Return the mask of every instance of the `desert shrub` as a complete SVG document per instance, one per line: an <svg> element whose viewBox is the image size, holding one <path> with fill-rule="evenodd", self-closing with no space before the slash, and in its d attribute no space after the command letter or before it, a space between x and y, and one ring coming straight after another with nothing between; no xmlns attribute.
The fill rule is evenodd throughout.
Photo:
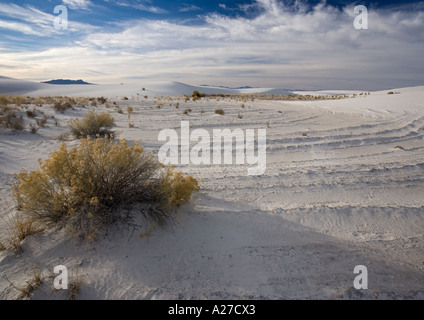
<svg viewBox="0 0 424 320"><path fill-rule="evenodd" d="M54 110L57 112L64 113L66 110L74 108L70 102L65 102L61 101L59 102L55 102L53 106Z"/></svg>
<svg viewBox="0 0 424 320"><path fill-rule="evenodd" d="M153 154L146 153L138 143L128 144L125 140L117 141L107 136L96 140L88 139L81 140L79 146L68 150L65 143L44 162L40 162L40 170L28 172L24 171L17 175L17 182L13 188L13 195L17 200L19 209L27 213L37 221L47 224L57 224L65 228L72 234L91 238L98 234L104 227L122 223L129 223L132 218L128 210L121 209L136 204L144 205L140 212L160 225L172 220L172 216L179 206L189 201L191 194L199 189L197 180L192 177L185 177L173 167L164 168Z"/></svg>
<svg viewBox="0 0 424 320"><path fill-rule="evenodd" d="M194 91L193 92L192 97L194 101L202 98L206 96L205 95L204 93L200 93L200 92L196 90Z"/></svg>
<svg viewBox="0 0 424 320"><path fill-rule="evenodd" d="M39 128L38 126L34 126L33 124L30 124L30 131L32 134L36 134L38 132Z"/></svg>
<svg viewBox="0 0 424 320"><path fill-rule="evenodd" d="M223 109L220 108L215 110L215 114L224 115L225 113Z"/></svg>
<svg viewBox="0 0 424 320"><path fill-rule="evenodd" d="M15 251L20 252L22 251L21 244L24 239L29 236L35 234L40 231L40 227L35 227L35 220L31 217L13 217L10 221L6 221L8 226L9 238L8 240L10 245Z"/></svg>
<svg viewBox="0 0 424 320"><path fill-rule="evenodd" d="M19 96L14 96L12 97L11 97L13 104L20 106L20 105L25 103L26 101L25 97Z"/></svg>
<svg viewBox="0 0 424 320"><path fill-rule="evenodd" d="M127 108L128 118L129 122L131 119L131 115L134 111L133 107L129 106ZM130 129L131 127L131 122L129 125Z"/></svg>
<svg viewBox="0 0 424 320"><path fill-rule="evenodd" d="M10 103L9 99L5 96L4 95L0 95L0 106L5 106L9 104Z"/></svg>
<svg viewBox="0 0 424 320"><path fill-rule="evenodd" d="M189 115L192 111L192 109L188 108L190 109L184 109L186 110L182 113L185 115Z"/></svg>
<svg viewBox="0 0 424 320"><path fill-rule="evenodd" d="M44 128L46 125L48 119L44 114L43 118L39 119L36 119L36 124L37 122L38 127Z"/></svg>
<svg viewBox="0 0 424 320"><path fill-rule="evenodd" d="M107 99L103 97L99 97L98 99L97 97L97 101L102 105L106 103L107 101Z"/></svg>
<svg viewBox="0 0 424 320"><path fill-rule="evenodd" d="M198 191L199 189L198 181L194 177L190 176L184 176L181 172L175 171L175 167L172 166L167 168L161 182L161 194L163 199L161 201L162 206L167 210L171 210L189 202L193 191Z"/></svg>
<svg viewBox="0 0 424 320"><path fill-rule="evenodd" d="M39 286L40 286L43 281L42 272L34 268L33 271L33 276L28 280L26 280L26 282L25 286L21 287L16 285L9 280L6 276L4 277L7 282L9 282L10 286L17 290L17 291L21 292L21 297L20 295L19 299L24 299L29 298L35 289Z"/></svg>
<svg viewBox="0 0 424 320"><path fill-rule="evenodd" d="M0 118L0 127L2 127L17 130L22 130L25 128L24 121L22 115L18 117L15 111L10 110L8 111L7 111L6 115Z"/></svg>
<svg viewBox="0 0 424 320"><path fill-rule="evenodd" d="M69 123L69 126L73 135L77 138L100 135L101 136L113 134L113 133L110 129L115 125L113 117L106 113L102 113L98 114L92 111L88 111L82 120L78 119L71 120Z"/></svg>
<svg viewBox="0 0 424 320"><path fill-rule="evenodd" d="M32 110L27 110L26 113L27 117L30 118L35 118L37 114L38 113L34 110L30 111Z"/></svg>
<svg viewBox="0 0 424 320"><path fill-rule="evenodd" d="M76 276L69 284L69 294L68 299L71 300L75 300L76 297L84 283L84 282L83 278L78 275L78 272Z"/></svg>

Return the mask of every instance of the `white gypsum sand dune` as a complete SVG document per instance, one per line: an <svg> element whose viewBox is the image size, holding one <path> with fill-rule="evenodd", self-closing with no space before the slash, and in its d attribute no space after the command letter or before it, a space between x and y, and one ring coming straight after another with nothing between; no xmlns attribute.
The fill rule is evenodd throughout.
<svg viewBox="0 0 424 320"><path fill-rule="evenodd" d="M148 237L139 238L148 229L111 231L103 238L93 243L75 241L56 229L28 237L23 242L23 253L19 255L9 251L0 251L0 299L16 299L20 294L4 277L17 286L24 286L35 268L49 276L56 265L67 265L71 279L80 278L83 282L77 299L382 299L424 299L424 161L424 88L420 87L373 92L369 95L333 101L240 101L222 98L193 101L158 99L154 95L188 95L195 87L172 82L151 85L141 84L128 91L97 91L96 86L82 86L80 90L58 86L52 92L42 88L37 94L88 96L128 96L129 100L116 99L116 103L125 111L127 106L135 108L131 118L135 128L128 128L128 115L103 106L81 107L55 114L52 108L31 106L55 117L60 125L56 127L52 118L37 134L0 129L0 205L2 217L10 217L17 213L10 195L13 178L9 175L22 169L37 169L37 158L45 158L61 144L56 137L67 130L66 121L83 115L87 110L106 111L115 118L121 139L140 140L147 150L158 150L162 144L157 137L161 130L170 128L178 131L183 120L190 121L191 130L202 128L210 131L215 128L244 129L267 128L267 170L263 176L247 176L247 166L188 165L177 168L203 181L201 191L193 196L191 203L180 210L177 224L164 229L156 228ZM53 290L53 278L47 278L30 296L35 299L62 299L68 296L67 292ZM369 274L369 290L352 290L357 264L367 266ZM0 242L5 243L8 237L6 224L0 219ZM223 116L215 114L217 107L226 111ZM396 91L400 94L387 95L387 91ZM184 116L183 111L190 108L192 112Z"/></svg>
<svg viewBox="0 0 424 320"><path fill-rule="evenodd" d="M234 89L220 87L208 86L191 85L173 81L148 82L126 83L103 85L92 84L84 85L63 85L40 83L33 82L3 77L0 77L0 94L14 95L16 94L32 96L89 96L100 97L100 96L120 98L126 96L128 97L140 95L168 96L191 95L196 90L201 93L210 94L274 94L285 95L292 93L284 89L264 88L256 88Z"/></svg>

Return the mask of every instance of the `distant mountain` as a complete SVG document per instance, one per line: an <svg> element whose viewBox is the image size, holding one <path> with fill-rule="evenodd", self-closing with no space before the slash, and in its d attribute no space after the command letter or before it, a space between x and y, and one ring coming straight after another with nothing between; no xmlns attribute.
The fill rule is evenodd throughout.
<svg viewBox="0 0 424 320"><path fill-rule="evenodd" d="M54 80L53 80L42 82L42 83L58 85L92 85L92 83L88 83L80 79L80 80L59 79L58 79Z"/></svg>
<svg viewBox="0 0 424 320"><path fill-rule="evenodd" d="M203 87L213 87L217 88L232 89L253 89L255 88L250 86L236 87L236 88L224 86L219 86L203 84L198 86Z"/></svg>

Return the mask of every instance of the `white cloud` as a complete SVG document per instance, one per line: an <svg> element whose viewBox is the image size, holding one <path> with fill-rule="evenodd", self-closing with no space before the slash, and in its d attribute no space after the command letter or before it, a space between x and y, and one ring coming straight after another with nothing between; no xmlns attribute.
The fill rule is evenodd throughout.
<svg viewBox="0 0 424 320"><path fill-rule="evenodd" d="M44 34L40 32L35 30L30 26L29 25L17 22L5 21L0 19L0 29L8 29L14 31L18 31L25 34L30 35L43 36Z"/></svg>
<svg viewBox="0 0 424 320"><path fill-rule="evenodd" d="M92 5L91 1L89 0L63 0L63 4L71 9L88 9L88 7Z"/></svg>
<svg viewBox="0 0 424 320"><path fill-rule="evenodd" d="M201 8L195 5L189 5L191 6L186 6L179 9L179 12L189 12L201 10Z"/></svg>
<svg viewBox="0 0 424 320"><path fill-rule="evenodd" d="M0 28L8 29L17 32L29 35L35 35L41 37L49 37L55 35L63 34L63 32L54 28L54 20L57 16L53 14L53 6L52 9L52 14L43 12L31 6L22 7L15 4L8 4L0 3L0 16L4 16L10 19L20 20L19 21L3 20L0 24ZM67 32L79 32L86 33L93 32L98 28L85 23L71 21L68 25L68 29Z"/></svg>
<svg viewBox="0 0 424 320"><path fill-rule="evenodd" d="M164 9L156 6L150 5L150 1L137 2L135 3L118 1L120 2L116 2L117 5L122 6L134 8L134 9L148 12L158 14L163 14L168 12Z"/></svg>
<svg viewBox="0 0 424 320"><path fill-rule="evenodd" d="M49 49L36 53L8 54L0 53L0 61L6 65L31 65L25 71L25 78L38 77L40 73L50 78L63 77L87 78L91 82L138 76L149 77L153 79L168 79L199 83L219 83L232 86L245 85L314 89L323 88L346 88L370 90L411 85L423 81L424 67L422 60L424 54L423 39L424 11L409 11L369 10L369 30L355 30L353 26L354 15L353 7L342 10L323 4L308 9L299 2L293 7L287 7L274 0L258 0L255 5L261 12L253 18L231 17L215 14L206 15L201 25L187 25L182 22L174 22L163 20L136 20L122 22L116 32L92 32L70 46ZM103 75L93 78L95 72Z"/></svg>

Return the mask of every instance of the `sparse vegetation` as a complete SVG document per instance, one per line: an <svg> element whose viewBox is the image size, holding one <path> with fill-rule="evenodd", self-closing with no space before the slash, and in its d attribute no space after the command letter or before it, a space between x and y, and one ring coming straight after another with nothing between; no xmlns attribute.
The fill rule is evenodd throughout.
<svg viewBox="0 0 424 320"><path fill-rule="evenodd" d="M65 102L61 101L59 102L54 103L53 109L57 112L64 113L66 110L74 108L70 102Z"/></svg>
<svg viewBox="0 0 424 320"><path fill-rule="evenodd" d="M123 114L124 112L118 105L115 109L115 111L119 114Z"/></svg>
<svg viewBox="0 0 424 320"><path fill-rule="evenodd" d="M5 96L4 95L0 95L0 106L5 106L9 104L10 103L9 99Z"/></svg>
<svg viewBox="0 0 424 320"><path fill-rule="evenodd" d="M107 99L103 97L99 97L98 99L97 97L97 101L102 105L105 105L103 104L107 103Z"/></svg>
<svg viewBox="0 0 424 320"><path fill-rule="evenodd" d="M132 114L134 110L133 107L129 106L127 108L128 118L129 124L129 128L135 127L134 126L133 122L132 124L130 120L131 120L131 114Z"/></svg>
<svg viewBox="0 0 424 320"><path fill-rule="evenodd" d="M30 131L32 134L36 134L38 132L39 128L38 126L34 126L33 124L30 124Z"/></svg>
<svg viewBox="0 0 424 320"><path fill-rule="evenodd" d="M215 114L224 115L225 113L223 109L221 108L215 110Z"/></svg>
<svg viewBox="0 0 424 320"><path fill-rule="evenodd" d="M37 114L38 113L34 110L30 111L31 110L27 110L26 113L27 117L30 118L35 118Z"/></svg>
<svg viewBox="0 0 424 320"><path fill-rule="evenodd" d="M8 226L9 237L8 241L10 246L17 252L22 252L21 244L24 239L29 236L38 233L41 229L35 227L35 220L31 217L15 217L6 222Z"/></svg>
<svg viewBox="0 0 424 320"><path fill-rule="evenodd" d="M200 100L200 99L205 97L206 95L203 93L198 92L200 91L195 90L194 92L193 90L192 99L194 101Z"/></svg>
<svg viewBox="0 0 424 320"><path fill-rule="evenodd" d="M182 113L185 115L189 115L192 111L192 109L188 108L189 109L184 109L186 110Z"/></svg>
<svg viewBox="0 0 424 320"><path fill-rule="evenodd" d="M44 117L40 119L36 119L36 124L37 122L38 127L44 128L46 125L48 118L46 116L42 116Z"/></svg>
<svg viewBox="0 0 424 320"><path fill-rule="evenodd" d="M16 112L17 111L9 110L6 113L6 115L0 118L0 127L7 128L15 130L24 130L25 126L23 117L22 115L18 116Z"/></svg>
<svg viewBox="0 0 424 320"><path fill-rule="evenodd" d="M92 111L89 111L82 120L76 119L70 121L69 126L71 130L72 135L76 138L91 136L95 137L97 135L101 136L114 134L114 132L110 129L115 125L114 120L108 113L102 113L98 114Z"/></svg>
<svg viewBox="0 0 424 320"><path fill-rule="evenodd" d="M137 203L143 205L142 213L161 225L172 220L173 214L179 206L189 201L193 192L199 190L198 181L190 176L185 177L179 172L174 171L174 167L164 168L153 154L146 153L138 143L128 144L125 140L117 141L107 137L94 140L90 139L81 140L79 146L68 150L65 143L43 163L40 160L40 170L28 172L24 171L17 175L17 184L12 188L20 210L35 221L48 225L59 225L66 228L71 235L92 238L108 226L131 221L130 211L122 209Z"/></svg>
<svg viewBox="0 0 424 320"><path fill-rule="evenodd" d="M81 288L84 283L82 277L79 276L78 271L74 279L70 282L68 286L69 294L68 299L71 300L75 300L76 297Z"/></svg>
<svg viewBox="0 0 424 320"><path fill-rule="evenodd" d="M24 299L29 297L33 292L42 282L42 273L38 270L34 268L32 277L28 280L27 279L26 284L24 287L20 287L11 282L6 276L5 278L9 283L12 287L21 292L21 299Z"/></svg>
<svg viewBox="0 0 424 320"><path fill-rule="evenodd" d="M246 102L250 100L250 101L261 100L279 100L283 101L304 100L336 100L348 98L345 96L330 96L320 95L316 96L312 95L301 95L289 94L285 95L267 94L206 94L203 96L208 97L215 98L216 102L221 100L218 98L224 98L233 100ZM242 107L246 104L243 102Z"/></svg>

